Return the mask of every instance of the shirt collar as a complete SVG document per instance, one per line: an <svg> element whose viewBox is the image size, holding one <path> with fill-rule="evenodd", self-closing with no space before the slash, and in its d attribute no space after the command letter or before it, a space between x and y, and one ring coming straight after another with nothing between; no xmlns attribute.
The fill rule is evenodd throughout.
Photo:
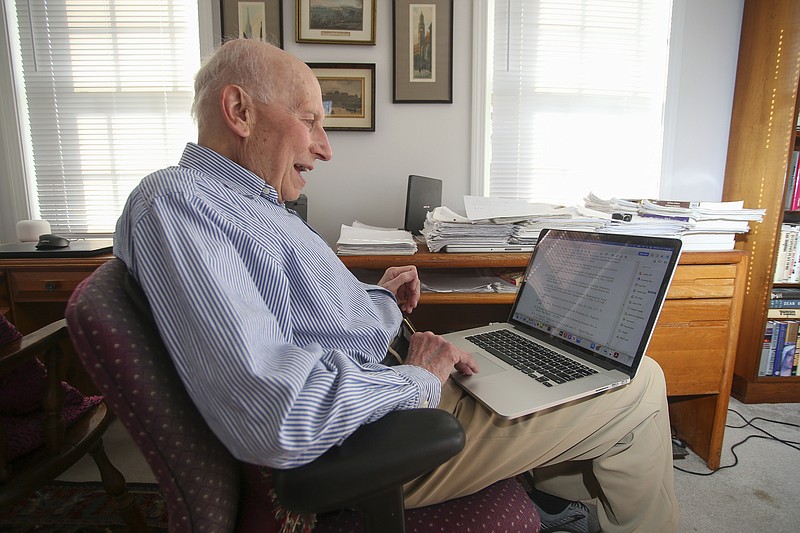
<svg viewBox="0 0 800 533"><path fill-rule="evenodd" d="M188 142L178 166L198 171L245 195L259 195L278 205L283 205L278 199L277 191L257 175L209 148L190 142Z"/></svg>

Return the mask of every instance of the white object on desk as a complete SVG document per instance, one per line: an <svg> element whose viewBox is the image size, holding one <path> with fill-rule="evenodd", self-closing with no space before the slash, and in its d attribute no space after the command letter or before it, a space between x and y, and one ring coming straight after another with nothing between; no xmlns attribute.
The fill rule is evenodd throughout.
<svg viewBox="0 0 800 533"><path fill-rule="evenodd" d="M18 240L22 242L38 242L40 235L51 233L51 227L48 221L42 220L23 220L16 223L16 232Z"/></svg>

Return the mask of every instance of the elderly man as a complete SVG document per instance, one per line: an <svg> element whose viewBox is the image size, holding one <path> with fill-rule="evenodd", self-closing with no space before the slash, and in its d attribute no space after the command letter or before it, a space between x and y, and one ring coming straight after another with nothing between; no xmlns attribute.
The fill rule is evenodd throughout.
<svg viewBox="0 0 800 533"><path fill-rule="evenodd" d="M324 116L320 87L312 71L301 61L273 46L250 40L234 40L222 45L197 73L193 110L199 129L198 143L189 143L178 165L149 174L132 193L117 226L114 250L141 284L151 304L157 324L186 388L211 428L236 457L249 463L285 468L305 464L341 442L357 428L394 410L424 407L445 409L456 415L467 433L467 447L449 462L405 487L407 507L423 506L472 493L502 479L532 470L538 489L534 495L547 530L597 531L597 520L604 531L675 531L678 513L673 487L670 433L663 375L655 362L646 358L638 376L624 388L513 421L498 420L448 379L453 368L467 374L480 371L471 356L430 332L412 336L405 364L387 366L381 363L406 311L411 312L419 300L419 280L414 266L389 268L377 285L362 284L349 272L324 241L283 203L298 197L317 161L328 161L333 154L322 124ZM561 499L574 500L597 497L597 516L582 504Z"/></svg>

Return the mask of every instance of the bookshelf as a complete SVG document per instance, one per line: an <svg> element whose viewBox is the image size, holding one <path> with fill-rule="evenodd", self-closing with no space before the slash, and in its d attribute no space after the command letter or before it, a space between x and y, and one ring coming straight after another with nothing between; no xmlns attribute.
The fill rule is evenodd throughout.
<svg viewBox="0 0 800 533"><path fill-rule="evenodd" d="M793 152L797 144L798 88L800 81L800 3L795 0L745 0L723 196L723 200L745 200L745 207L767 209L764 220L745 235L738 237L737 248L749 252L750 260L746 276L742 319L733 378L732 395L744 403L800 402L800 377L758 377L758 370L781 227L785 219L798 220L798 213L785 214L783 204Z"/></svg>

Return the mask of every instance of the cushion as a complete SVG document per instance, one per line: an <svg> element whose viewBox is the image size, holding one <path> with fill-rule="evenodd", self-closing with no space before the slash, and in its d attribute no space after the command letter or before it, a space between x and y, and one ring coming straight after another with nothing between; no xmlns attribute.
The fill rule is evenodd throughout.
<svg viewBox="0 0 800 533"><path fill-rule="evenodd" d="M426 533L432 531L508 531L537 533L540 528L540 519L530 498L521 484L514 477L496 483L474 494L426 507L405 510L406 532L411 533ZM244 484L242 498L242 504L237 531L248 533L252 531L278 531L282 533L306 533L312 530L316 533L333 533L363 531L363 522L358 512L347 510L324 514L317 517L291 513L282 508L275 498L269 468L252 465L243 465Z"/></svg>
<svg viewBox="0 0 800 533"><path fill-rule="evenodd" d="M0 346L4 345L15 340L22 338L21 334L4 316L0 314Z"/></svg>
<svg viewBox="0 0 800 533"><path fill-rule="evenodd" d="M46 388L47 372L45 365L37 359L32 359L0 377L0 425L6 437L6 459L11 460L34 450L44 444L44 415L41 411L41 401ZM61 415L67 427L103 400L102 396L93 396L85 397L76 389L67 383L61 382L65 397ZM6 318L0 315L0 346L23 337Z"/></svg>
<svg viewBox="0 0 800 533"><path fill-rule="evenodd" d="M29 414L41 408L41 399L45 391L47 371L44 365L38 359L32 359L27 361L7 374L0 376L0 415L22 415Z"/></svg>

